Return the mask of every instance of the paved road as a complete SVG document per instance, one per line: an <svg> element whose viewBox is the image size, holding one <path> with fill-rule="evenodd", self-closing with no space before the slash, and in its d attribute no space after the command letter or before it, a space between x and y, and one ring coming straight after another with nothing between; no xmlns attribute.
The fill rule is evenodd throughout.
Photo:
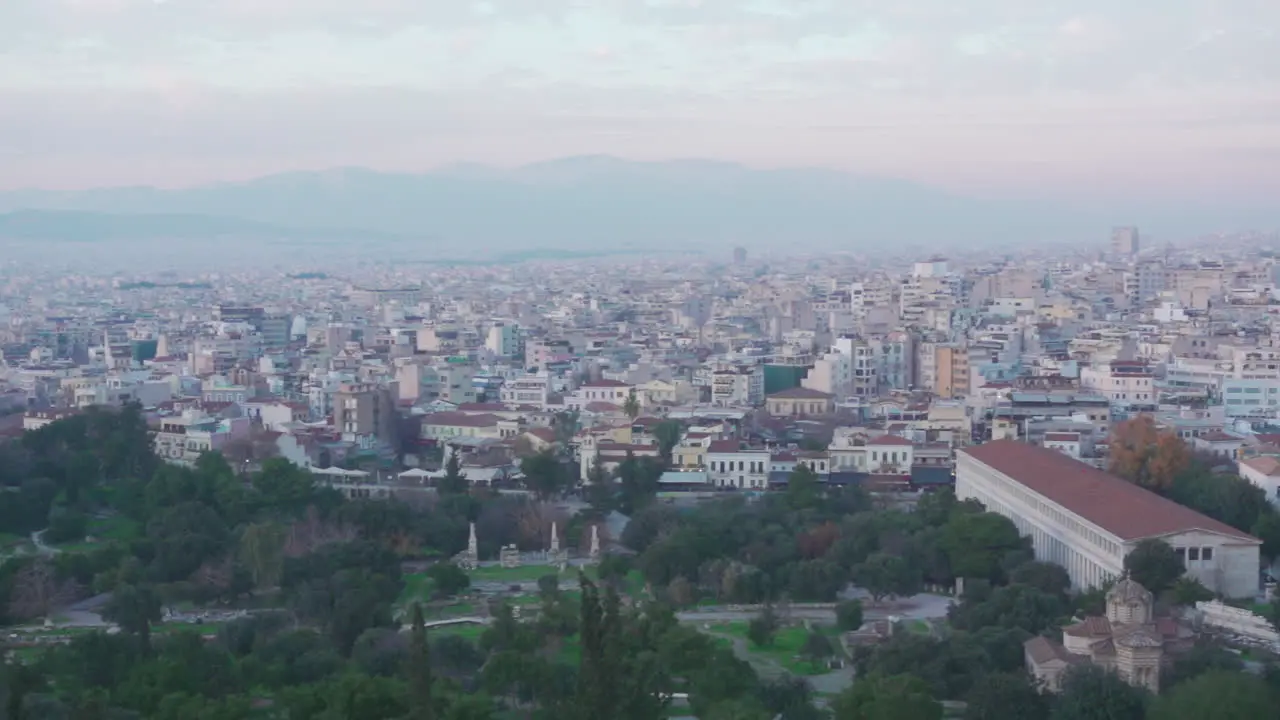
<svg viewBox="0 0 1280 720"><path fill-rule="evenodd" d="M30 537L37 553L47 556L51 556L61 553L60 549L47 545L44 541L44 536L48 528L31 533Z"/></svg>
<svg viewBox="0 0 1280 720"><path fill-rule="evenodd" d="M946 617L952 598L940 595L923 594L880 604L864 603L864 617L868 620L877 620L895 616L903 620L926 620ZM763 606L708 607L676 613L681 622L695 623L736 622L748 621L758 615ZM835 622L835 611L827 607L815 607L802 604L791 604L782 614L791 619L831 623Z"/></svg>

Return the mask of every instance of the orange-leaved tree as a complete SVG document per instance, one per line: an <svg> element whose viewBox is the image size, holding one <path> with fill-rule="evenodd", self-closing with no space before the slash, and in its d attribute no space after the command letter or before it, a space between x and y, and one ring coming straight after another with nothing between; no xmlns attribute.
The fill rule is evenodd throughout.
<svg viewBox="0 0 1280 720"><path fill-rule="evenodd" d="M1142 415L1118 423L1111 434L1109 469L1112 473L1151 490L1162 491L1169 488L1177 475L1187 469L1192 461L1191 451L1183 441L1173 433L1160 430L1149 415Z"/></svg>

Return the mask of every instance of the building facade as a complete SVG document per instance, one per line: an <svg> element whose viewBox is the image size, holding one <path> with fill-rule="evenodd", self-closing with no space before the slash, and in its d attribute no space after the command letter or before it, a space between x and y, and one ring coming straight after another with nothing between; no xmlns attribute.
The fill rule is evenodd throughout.
<svg viewBox="0 0 1280 720"><path fill-rule="evenodd" d="M1096 588L1123 575L1125 556L1143 539L1160 539L1170 544L1184 560L1188 574L1212 591L1230 598L1252 597L1259 591L1260 540L1059 452L1013 440L1001 440L962 450L957 454L956 494L959 499L978 499L988 510L1008 517L1023 534L1031 538L1037 559L1065 567L1076 589Z"/></svg>

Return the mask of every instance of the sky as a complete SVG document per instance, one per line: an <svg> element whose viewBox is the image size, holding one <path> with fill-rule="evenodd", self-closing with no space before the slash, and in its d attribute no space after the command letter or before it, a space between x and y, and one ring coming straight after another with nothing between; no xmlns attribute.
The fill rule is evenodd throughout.
<svg viewBox="0 0 1280 720"><path fill-rule="evenodd" d="M1268 197L1280 188L1280 1L1274 0L437 0L0 0L0 189L145 184L180 186L340 165L415 172L464 161L506 166L571 155L606 154L640 160L711 158L764 167L811 165L906 178L980 194L1185 197L1212 192Z"/></svg>

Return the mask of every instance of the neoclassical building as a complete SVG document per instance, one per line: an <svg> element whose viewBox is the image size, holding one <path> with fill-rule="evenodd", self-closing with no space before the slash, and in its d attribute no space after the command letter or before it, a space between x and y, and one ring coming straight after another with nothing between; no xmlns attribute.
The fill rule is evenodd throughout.
<svg viewBox="0 0 1280 720"><path fill-rule="evenodd" d="M1159 693L1162 664L1169 653L1183 651L1192 641L1194 633L1169 618L1155 618L1153 611L1154 602L1151 592L1135 581L1124 577L1109 591L1106 598L1106 616L1092 616L1063 628L1061 644L1040 635L1025 642L1024 651L1028 671L1047 688L1055 692L1060 690L1063 674L1073 665L1089 662L1113 671L1131 685L1143 687L1154 693Z"/></svg>
<svg viewBox="0 0 1280 720"><path fill-rule="evenodd" d="M1143 539L1160 539L1170 544L1183 559L1188 573L1212 591L1230 598L1253 598L1261 587L1258 539L1055 450L1012 440L998 440L958 451L955 489L958 499L977 499L990 511L1009 517L1023 534L1031 538L1037 559L1065 567L1076 589L1094 588L1122 575L1125 556Z"/></svg>

